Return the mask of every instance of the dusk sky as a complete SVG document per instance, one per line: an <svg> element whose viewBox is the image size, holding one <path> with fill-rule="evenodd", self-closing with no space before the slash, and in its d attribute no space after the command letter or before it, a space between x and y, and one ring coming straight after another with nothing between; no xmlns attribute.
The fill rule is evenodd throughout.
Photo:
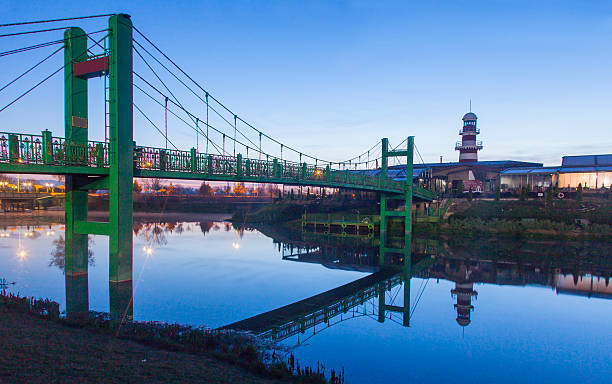
<svg viewBox="0 0 612 384"><path fill-rule="evenodd" d="M122 12L130 14L135 25L210 92L247 121L282 142L323 158L340 161L366 150L385 136L394 144L413 134L425 162L456 161L459 155L454 150L463 114L468 112L471 98L485 148L478 154L481 160L526 160L558 165L563 155L612 153L612 1L468 1L396 2L351 1L205 1L147 2L105 1L96 3L52 1L0 1L1 23ZM0 114L0 131L39 133L44 127L63 137L63 80L59 75ZM0 88L58 47L1 57ZM62 64L60 54L30 75L0 93L0 108ZM90 80L90 138L103 139L101 79ZM0 38L0 52L62 37L61 31L18 38ZM135 113L135 138L138 144L161 146L165 140ZM174 120L169 124L170 138L181 150L194 146L195 135ZM74 22L89 32L107 27L107 19ZM45 28L47 24L31 28L1 28L0 33ZM163 124L163 111L150 109L157 123ZM189 98L188 91L177 88L177 97ZM185 101L192 109L204 108L200 103ZM136 68L145 68L135 60Z"/></svg>

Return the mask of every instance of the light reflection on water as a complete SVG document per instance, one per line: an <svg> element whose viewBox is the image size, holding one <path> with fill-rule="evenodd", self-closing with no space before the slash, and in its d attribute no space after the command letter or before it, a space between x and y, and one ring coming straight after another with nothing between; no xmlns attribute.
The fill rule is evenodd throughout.
<svg viewBox="0 0 612 384"><path fill-rule="evenodd" d="M611 353L612 284L608 281L612 267L608 248L600 244L570 245L548 244L507 248L500 243L477 245L439 243L424 267L413 269L411 280L401 274L351 293L352 304L335 312L311 312L313 323L281 337L283 343L293 348L300 362L314 365L319 361L330 367L346 367L347 382L557 382L584 381L601 382L609 380ZM377 270L375 248L361 245L337 247L333 244L281 236L282 244L256 230L239 230L224 222L204 221L180 223L143 223L134 227L133 314L134 320L152 320L219 327L270 311L367 277ZM0 277L16 284L7 288L23 295L51 298L66 308L65 279L63 273L63 225L17 226L0 229ZM89 248L88 305L90 310L108 312L110 307L108 276L108 246L105 237L90 236ZM403 309L408 308L410 327L405 327Z"/></svg>

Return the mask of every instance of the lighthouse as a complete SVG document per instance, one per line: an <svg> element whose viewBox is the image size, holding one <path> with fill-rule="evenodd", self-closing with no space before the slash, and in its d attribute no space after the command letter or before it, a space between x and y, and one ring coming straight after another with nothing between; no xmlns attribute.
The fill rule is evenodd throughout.
<svg viewBox="0 0 612 384"><path fill-rule="evenodd" d="M473 289L473 283L469 282L465 282L461 283L457 282L456 283L455 289L451 290L451 296L456 297L457 303L453 305L457 312L457 316L456 321L460 326L465 327L470 324L471 320L470 315L474 308L471 302L473 297L477 297L478 293Z"/></svg>
<svg viewBox="0 0 612 384"><path fill-rule="evenodd" d="M483 148L481 141L477 141L476 138L480 132L477 126L477 116L471 111L464 115L462 119L463 123L463 128L459 131L459 135L462 136L461 141L456 143L455 150L459 150L459 163L472 162L477 162L478 160L477 152Z"/></svg>

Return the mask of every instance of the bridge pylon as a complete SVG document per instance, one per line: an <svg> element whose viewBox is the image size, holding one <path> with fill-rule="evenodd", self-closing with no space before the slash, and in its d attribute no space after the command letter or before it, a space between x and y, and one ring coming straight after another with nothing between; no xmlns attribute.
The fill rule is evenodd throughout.
<svg viewBox="0 0 612 384"><path fill-rule="evenodd" d="M413 182L412 178L413 170L414 136L407 137L407 146L406 150L389 150L389 145L387 137L382 139L382 163L380 177L383 180L387 178L388 168L388 158L395 157L406 157L406 178L403 194L387 194L381 191L380 210L380 251L379 256L381 265L385 264L385 255L391 253L402 254L405 260L410 260L411 254L412 211L413 189ZM390 218L398 217L403 219L403 247L391 247L388 243L388 229ZM400 211L389 209L389 203L395 200L405 201L405 209Z"/></svg>
<svg viewBox="0 0 612 384"><path fill-rule="evenodd" d="M131 288L133 247L132 234L133 204L132 200L133 178L133 102L132 79L133 74L132 51L132 24L129 15L119 14L109 18L109 54L87 57L87 36L81 28L69 28L65 34L65 127L66 143L71 146L87 148L88 144L87 78L109 75L109 134L108 153L104 153L104 145L96 147L96 158L101 159L108 158L109 167L108 175L94 177L75 174L66 174L66 275L87 274L87 238L89 234L105 235L109 237L109 280L112 290L114 284L128 284ZM93 222L88 220L87 195L89 189L109 189L109 222ZM74 161L76 166L80 160L77 155Z"/></svg>

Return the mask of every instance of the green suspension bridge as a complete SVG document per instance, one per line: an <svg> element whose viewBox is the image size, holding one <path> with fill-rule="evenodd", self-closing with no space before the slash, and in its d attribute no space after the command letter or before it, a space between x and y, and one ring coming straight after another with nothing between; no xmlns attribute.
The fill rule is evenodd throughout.
<svg viewBox="0 0 612 384"><path fill-rule="evenodd" d="M409 137L393 148L386 137L366 151L345 161L329 161L300 151L273 138L240 117L201 86L133 24L129 15L111 14L0 25L0 32L18 27L20 31L0 34L0 38L46 35L51 32L64 31L63 38L0 52L0 58L50 48L55 50L0 88L0 95L63 51L63 65L0 108L0 115L58 73L64 73L64 136L60 137L47 130L34 134L0 131L0 173L65 175L66 276L87 274L87 234L109 236L109 279L111 283L132 281L132 193L134 177L264 183L336 188L379 192L381 197L381 251L404 253L405 244L409 244L412 225L412 199L430 201L436 198L435 193L412 183L414 137ZM104 140L89 140L88 80L101 77L104 81ZM100 189L109 190L109 222L88 221L87 192ZM164 141L163 147L139 146L134 141L135 110L139 121L155 129ZM169 138L169 119L195 132L195 147L185 150L178 149ZM63 23L109 16L107 28L88 33L79 27L65 26L32 30L44 23ZM404 220L404 247L387 247L387 220L393 216ZM405 158L406 180L394 180L388 176L389 161ZM152 107L164 112L163 124L150 117ZM192 99L180 101L172 87L180 87ZM391 200L400 200L404 210L391 209Z"/></svg>

